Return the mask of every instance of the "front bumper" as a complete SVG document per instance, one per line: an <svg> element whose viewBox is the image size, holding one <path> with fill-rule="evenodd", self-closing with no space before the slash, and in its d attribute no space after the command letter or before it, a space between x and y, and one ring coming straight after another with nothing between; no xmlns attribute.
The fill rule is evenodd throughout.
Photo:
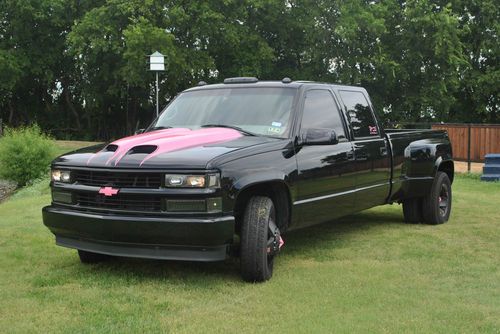
<svg viewBox="0 0 500 334"><path fill-rule="evenodd" d="M97 253L119 256L176 260L203 261L220 261L226 258L228 246L232 244L235 224L233 215L213 218L189 218L147 217L83 212L70 210L53 206L43 207L43 222L56 237L56 243L61 246L89 251Z"/></svg>

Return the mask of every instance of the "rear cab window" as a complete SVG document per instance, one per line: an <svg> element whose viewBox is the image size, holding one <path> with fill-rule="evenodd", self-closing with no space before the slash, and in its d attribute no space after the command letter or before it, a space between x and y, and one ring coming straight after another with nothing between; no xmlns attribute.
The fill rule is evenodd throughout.
<svg viewBox="0 0 500 334"><path fill-rule="evenodd" d="M362 92L356 91L340 90L339 93L342 100L347 110L347 116L350 122L353 133L355 138L380 137L379 129L367 99Z"/></svg>

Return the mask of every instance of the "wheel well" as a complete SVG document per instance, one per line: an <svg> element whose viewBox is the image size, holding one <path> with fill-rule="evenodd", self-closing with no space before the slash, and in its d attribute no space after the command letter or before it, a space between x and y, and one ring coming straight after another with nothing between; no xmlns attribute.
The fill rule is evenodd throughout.
<svg viewBox="0 0 500 334"><path fill-rule="evenodd" d="M266 196L272 199L276 212L277 224L283 234L287 230L291 215L290 206L290 195L289 190L285 183L278 181L274 181L272 182L268 182L256 184L243 189L237 196L234 210L234 214L236 221L236 230L239 235L242 219L249 199L254 196Z"/></svg>
<svg viewBox="0 0 500 334"><path fill-rule="evenodd" d="M451 183L453 183L454 175L454 165L453 161L444 161L439 165L438 170L439 171L445 172L450 180Z"/></svg>

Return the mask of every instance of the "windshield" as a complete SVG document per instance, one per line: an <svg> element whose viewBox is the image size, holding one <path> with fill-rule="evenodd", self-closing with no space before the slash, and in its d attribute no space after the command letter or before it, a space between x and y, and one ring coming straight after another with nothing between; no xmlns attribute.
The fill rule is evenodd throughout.
<svg viewBox="0 0 500 334"><path fill-rule="evenodd" d="M244 131L259 135L286 137L288 133L292 104L296 89L290 88L233 88L207 89L182 93L164 110L152 127L157 128L179 127L196 129L206 126L212 126L221 125L237 127Z"/></svg>

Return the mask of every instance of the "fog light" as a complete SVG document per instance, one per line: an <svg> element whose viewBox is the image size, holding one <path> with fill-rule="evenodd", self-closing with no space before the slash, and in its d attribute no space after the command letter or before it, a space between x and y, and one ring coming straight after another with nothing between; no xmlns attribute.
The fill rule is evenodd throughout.
<svg viewBox="0 0 500 334"><path fill-rule="evenodd" d="M219 198L211 198L207 199L206 204L208 214L209 213L214 213L221 212L222 210L222 198L218 197Z"/></svg>
<svg viewBox="0 0 500 334"><path fill-rule="evenodd" d="M69 192L57 191L52 191L52 198L53 202L65 203L66 204L73 204L72 193Z"/></svg>
<svg viewBox="0 0 500 334"><path fill-rule="evenodd" d="M172 212L205 212L206 210L206 204L205 200L167 200L167 211Z"/></svg>

